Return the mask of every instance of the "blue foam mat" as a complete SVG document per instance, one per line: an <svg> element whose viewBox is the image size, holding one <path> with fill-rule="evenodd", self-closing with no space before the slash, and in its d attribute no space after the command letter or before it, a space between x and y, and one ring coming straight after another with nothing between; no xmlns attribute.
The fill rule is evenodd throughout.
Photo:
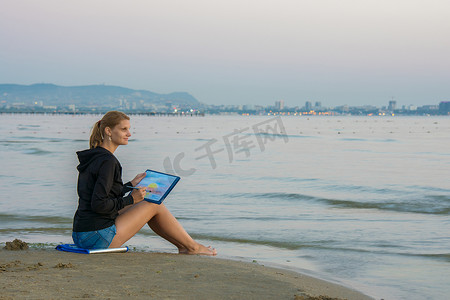
<svg viewBox="0 0 450 300"><path fill-rule="evenodd" d="M56 247L56 250L68 252L71 252L85 254L105 253L120 252L126 252L130 249L127 247L114 248L98 249L90 249L80 248L78 247L74 244L61 244Z"/></svg>

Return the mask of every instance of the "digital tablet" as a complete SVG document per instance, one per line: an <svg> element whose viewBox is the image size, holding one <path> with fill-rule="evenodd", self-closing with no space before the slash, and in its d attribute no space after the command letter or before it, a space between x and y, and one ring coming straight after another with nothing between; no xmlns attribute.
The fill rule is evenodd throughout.
<svg viewBox="0 0 450 300"><path fill-rule="evenodd" d="M151 170L146 170L146 175L136 186L136 188L142 187L146 187L147 192L144 198L146 201L158 204L161 204L177 183L180 179L180 177L164 173Z"/></svg>

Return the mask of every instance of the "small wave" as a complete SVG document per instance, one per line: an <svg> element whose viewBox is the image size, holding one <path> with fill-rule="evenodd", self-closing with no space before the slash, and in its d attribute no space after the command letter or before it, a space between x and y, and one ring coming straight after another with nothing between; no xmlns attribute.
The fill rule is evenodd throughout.
<svg viewBox="0 0 450 300"><path fill-rule="evenodd" d="M16 228L0 228L0 233L6 233L10 234L13 233L30 234L34 234L38 233L43 234L49 234L47 233L66 235L70 236L72 231L72 226L66 228L56 227L38 227Z"/></svg>
<svg viewBox="0 0 450 300"><path fill-rule="evenodd" d="M234 194L227 195L229 196L238 198L241 197L262 198L275 199L280 200L278 199L295 200L313 200L318 199L317 197L294 193L236 193Z"/></svg>
<svg viewBox="0 0 450 300"><path fill-rule="evenodd" d="M45 150L38 148L28 148L30 149L25 149L22 151L24 154L37 155L46 155L51 153L53 152Z"/></svg>
<svg viewBox="0 0 450 300"><path fill-rule="evenodd" d="M399 141L395 139L391 139L387 138L388 139L378 139L374 140L375 142L388 143L397 142Z"/></svg>
<svg viewBox="0 0 450 300"><path fill-rule="evenodd" d="M230 242L242 244L263 245L268 246L285 249L291 250L295 250L300 249L307 246L305 245L299 245L295 243L291 242L276 241L264 240L255 240L242 238L226 237L216 236L212 235L198 234L190 234L195 239L204 239L214 241L226 242Z"/></svg>
<svg viewBox="0 0 450 300"><path fill-rule="evenodd" d="M32 140L37 140L41 142L47 142L56 143L61 142L70 141L70 139L61 138L49 137L41 137L25 136L27 137L22 137L23 139Z"/></svg>
<svg viewBox="0 0 450 300"><path fill-rule="evenodd" d="M420 199L391 201L377 202L365 202L344 200L328 199L321 199L321 201L335 207L357 209L373 209L390 211L412 213L446 215L450 213L450 204L449 206L450 199L445 196L431 196L426 200L420 200Z"/></svg>
<svg viewBox="0 0 450 300"><path fill-rule="evenodd" d="M282 182L313 182L318 181L321 179L315 178L308 178L290 177L278 177L274 178L273 176L264 176L262 177L256 178L254 179L261 180L268 180L272 182L275 180Z"/></svg>
<svg viewBox="0 0 450 300"><path fill-rule="evenodd" d="M450 214L450 197L443 195L430 195L422 199L403 199L384 201L358 201L324 198L301 194L293 193L241 193L241 194L232 194L233 197L269 198L280 200L287 200L304 201L322 203L335 208L358 209L373 209L390 211L410 213L445 215Z"/></svg>
<svg viewBox="0 0 450 300"><path fill-rule="evenodd" d="M406 186L406 188L416 191L418 190L422 192L423 191L427 192L444 193L449 193L450 195L450 189L448 189L440 187L421 186L418 185L414 185L410 186Z"/></svg>
<svg viewBox="0 0 450 300"><path fill-rule="evenodd" d="M72 218L57 216L30 216L26 215L8 214L4 214L0 213L0 219L4 222L31 222L35 223L56 224L72 224Z"/></svg>
<svg viewBox="0 0 450 300"><path fill-rule="evenodd" d="M414 255L416 256L420 256L425 257L442 261L449 262L450 262L450 253L446 253L442 254L424 254Z"/></svg>
<svg viewBox="0 0 450 300"><path fill-rule="evenodd" d="M326 184L326 189L332 191L343 191L362 192L372 194L378 194L401 195L404 193L403 191L394 189L386 188L380 188L368 186L361 185L341 184Z"/></svg>
<svg viewBox="0 0 450 300"><path fill-rule="evenodd" d="M257 132L259 133L254 133L255 136L262 136L271 138L272 137L277 137L282 138L288 136L287 134L283 133L273 133L261 132Z"/></svg>
<svg viewBox="0 0 450 300"><path fill-rule="evenodd" d="M27 127L34 128L41 127L41 125L35 124L18 124L19 127Z"/></svg>
<svg viewBox="0 0 450 300"><path fill-rule="evenodd" d="M0 145L1 143L6 144L23 144L42 143L46 143L50 142L51 143L55 143L69 141L69 139L57 138L40 137L26 136L23 136L19 137L12 137L6 140L0 140Z"/></svg>
<svg viewBox="0 0 450 300"><path fill-rule="evenodd" d="M259 133L255 134L249 134L247 135L263 136L267 137L270 139L271 137L276 138L306 138L319 139L322 137L316 136L305 135L299 134L300 135L292 134L280 134L262 133Z"/></svg>
<svg viewBox="0 0 450 300"><path fill-rule="evenodd" d="M297 243L289 242L278 241L268 240L261 240L241 238L229 237L220 236L207 234L193 233L189 234L195 239L201 239L213 241L224 242L229 242L241 244L262 245L291 250L295 250L303 248L310 248L315 246L309 245L301 245ZM156 234L151 231L142 231L142 229L139 233L140 235L153 236Z"/></svg>
<svg viewBox="0 0 450 300"><path fill-rule="evenodd" d="M367 139L355 138L342 138L339 140L346 141L367 141Z"/></svg>
<svg viewBox="0 0 450 300"><path fill-rule="evenodd" d="M41 143L41 141L36 141L20 140L0 140L0 144L8 145L11 144L24 144L37 143Z"/></svg>
<svg viewBox="0 0 450 300"><path fill-rule="evenodd" d="M441 261L450 262L450 253L436 254L419 254L400 252L391 245L393 251L386 251L386 249L379 250L372 248L361 248L347 247L343 245L337 245L335 240L323 240L311 241L306 243L265 240L247 239L243 238L227 237L204 234L191 234L196 239L201 239L222 242L229 242L243 244L259 245L291 250L310 249L339 251L361 253L376 253L386 255L414 256L418 256Z"/></svg>
<svg viewBox="0 0 450 300"><path fill-rule="evenodd" d="M17 130L22 131L35 131L39 129L35 128L21 127L17 127Z"/></svg>
<svg viewBox="0 0 450 300"><path fill-rule="evenodd" d="M40 130L41 125L26 125L20 124L17 126L17 130L24 131L33 131Z"/></svg>
<svg viewBox="0 0 450 300"><path fill-rule="evenodd" d="M44 243L29 243L29 245L31 249L48 250L53 250L61 243L42 242Z"/></svg>

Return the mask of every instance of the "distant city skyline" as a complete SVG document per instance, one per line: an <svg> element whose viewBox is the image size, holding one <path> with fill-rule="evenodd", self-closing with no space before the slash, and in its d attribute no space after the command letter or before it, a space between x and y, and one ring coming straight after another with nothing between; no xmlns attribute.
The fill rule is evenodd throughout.
<svg viewBox="0 0 450 300"><path fill-rule="evenodd" d="M243 103L233 104L227 103L209 104L200 101L188 93L184 92L178 92L166 94L159 94L146 90L134 90L127 87L106 85L102 84L98 85L74 86L62 86L51 83L44 84L40 83L28 85L10 84L6 84L0 83L0 108L11 107L45 107L43 106L66 108L69 104L74 107L93 107L92 103L99 107L103 108L107 106L119 108L123 103L127 103L136 109L139 105L141 109L147 109L153 107L158 103L159 106L166 108L174 107L193 108L203 110L205 106L229 108L244 110L252 110L256 108L271 108L277 111L282 111L303 109L307 111L314 110L318 111L332 109L350 107L356 108L358 107L367 109L376 108L391 111L399 110L414 111L421 107L428 109L431 107L438 108L441 103L450 103L449 101L440 101L437 103L406 104L398 104L392 96L387 105L358 104L351 105L345 104L330 105L324 104L320 101L305 101L303 105L299 104L293 105L286 104L283 100L278 100L271 104L265 104L259 103L253 104ZM150 106L142 106L143 102ZM116 106L118 101L119 107ZM91 101L91 105L87 104Z"/></svg>
<svg viewBox="0 0 450 300"><path fill-rule="evenodd" d="M433 104L450 100L450 25L450 2L442 0L369 0L261 1L213 1L199 0L143 1L111 1L3 0L0 12L0 82L21 84L48 83L69 86L99 84L124 86L134 89L150 90L161 94L181 91L190 93L201 102L208 104L233 104L270 105L283 99L285 106L302 106L307 100L313 104L320 101L324 106L351 105L366 105L383 106L393 99L399 106Z"/></svg>
<svg viewBox="0 0 450 300"><path fill-rule="evenodd" d="M341 115L391 116L400 115L450 115L450 101L442 101L438 104L417 106L413 105L404 105L400 108L395 100L390 100L387 106L361 105L351 106L347 105L329 106L323 106L320 101L312 102L307 100L303 106L286 106L283 100L278 100L272 105L246 105L242 104L236 105L228 104L210 105L200 102L191 95L187 93L158 94L151 91L130 89L125 87L101 85L77 86L67 87L50 84L19 85L15 84L0 84L0 113L66 114L96 114L112 110L120 110L127 113L151 115L176 115L180 116L214 114L269 115L291 115L295 116L310 115L328 116Z"/></svg>

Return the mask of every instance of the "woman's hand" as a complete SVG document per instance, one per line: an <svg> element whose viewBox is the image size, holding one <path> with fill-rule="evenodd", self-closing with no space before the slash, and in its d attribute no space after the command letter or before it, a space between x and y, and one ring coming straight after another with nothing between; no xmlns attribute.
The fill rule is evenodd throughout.
<svg viewBox="0 0 450 300"><path fill-rule="evenodd" d="M139 187L139 189L133 189L132 193L131 194L133 198L134 203L136 203L141 202L144 198L147 192L146 189L146 187Z"/></svg>
<svg viewBox="0 0 450 300"><path fill-rule="evenodd" d="M131 183L133 187L137 185L146 175L145 171L144 173L137 174L135 178L132 181L131 179Z"/></svg>

